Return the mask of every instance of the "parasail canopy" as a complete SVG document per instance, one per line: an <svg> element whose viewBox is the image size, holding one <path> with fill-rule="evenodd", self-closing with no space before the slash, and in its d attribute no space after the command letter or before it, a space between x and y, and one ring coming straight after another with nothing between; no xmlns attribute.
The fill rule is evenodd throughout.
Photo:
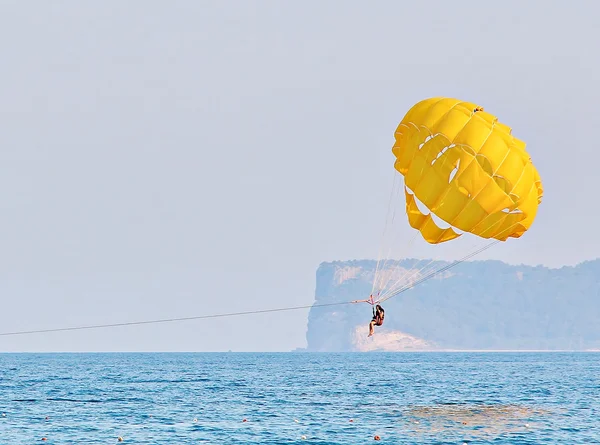
<svg viewBox="0 0 600 445"><path fill-rule="evenodd" d="M479 237L504 241L510 237L518 238L529 229L534 220L543 195L541 179L526 150L524 142L512 136L510 127L498 121L497 117L485 111L476 104L449 98L435 97L418 102L409 110L396 129L394 145L392 151L396 158L394 168L404 176L407 217L410 226L418 230L426 241L432 244L442 243L459 237L463 231ZM436 223L434 216L447 224L445 228ZM419 205L426 208L430 213L420 211Z"/></svg>

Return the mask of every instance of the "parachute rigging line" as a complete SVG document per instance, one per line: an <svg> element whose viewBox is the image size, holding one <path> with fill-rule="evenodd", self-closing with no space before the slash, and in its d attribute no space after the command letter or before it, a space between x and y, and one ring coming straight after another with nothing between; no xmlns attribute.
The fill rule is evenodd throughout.
<svg viewBox="0 0 600 445"><path fill-rule="evenodd" d="M440 273L444 272L469 259L488 249L494 245L500 242L500 240L495 240L490 243L452 263L448 265L442 267L424 276L418 280L411 284L400 288L384 298L379 301L382 302L387 300L399 294L411 289L417 285L426 281L432 278L436 275Z"/></svg>
<svg viewBox="0 0 600 445"><path fill-rule="evenodd" d="M75 326L70 327L42 329L7 332L0 332L0 337L34 334L71 331L118 327L142 325L186 321L247 315L288 311L346 305L356 303L353 301L344 302L328 303L281 308L258 310L228 313L172 318L104 324ZM420 279L409 285L403 287L378 302L382 302L408 290L432 278L439 273L446 271L484 251L496 244L500 240L496 240L483 247L448 265L442 267L424 276Z"/></svg>
<svg viewBox="0 0 600 445"><path fill-rule="evenodd" d="M393 297L395 291L402 288L406 286L406 284L402 284L402 282L411 280L411 279L425 271L429 266L436 262L440 260L440 254L437 257L430 259L428 263L421 267L416 270L413 269L425 259L418 260L412 269L407 269L403 275L394 282L394 284L385 290L382 295L381 300L382 301L386 300L388 296L392 295ZM476 247L477 243L472 245L472 249ZM398 260L398 267L400 264L400 260ZM428 273L432 271L426 272Z"/></svg>
<svg viewBox="0 0 600 445"><path fill-rule="evenodd" d="M383 247L385 236L387 232L389 220L390 211L392 207L392 203L396 196L399 192L400 188L396 188L397 176L396 172L394 171L392 188L388 202L386 218L379 251L378 255L378 259L376 265L375 276L372 287L371 294L375 293L376 282L380 265L382 259L382 255ZM395 217L395 209L392 218L392 224ZM384 266L385 268L385 261Z"/></svg>

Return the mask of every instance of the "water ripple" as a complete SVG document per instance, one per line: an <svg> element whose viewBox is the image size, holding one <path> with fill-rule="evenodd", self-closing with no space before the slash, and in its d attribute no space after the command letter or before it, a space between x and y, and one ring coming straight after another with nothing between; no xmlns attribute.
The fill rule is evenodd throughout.
<svg viewBox="0 0 600 445"><path fill-rule="evenodd" d="M0 443L27 444L47 438L46 444L71 443L101 444L114 443L120 435L125 443L148 444L168 443L189 444L349 444L372 443L375 435L381 436L381 443L406 444L556 444L600 444L600 355L580 353L332 354L224 354L0 354Z"/></svg>

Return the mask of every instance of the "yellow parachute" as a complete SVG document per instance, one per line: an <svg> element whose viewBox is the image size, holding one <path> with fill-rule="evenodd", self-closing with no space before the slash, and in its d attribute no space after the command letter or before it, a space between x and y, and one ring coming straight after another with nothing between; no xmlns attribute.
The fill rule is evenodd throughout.
<svg viewBox="0 0 600 445"><path fill-rule="evenodd" d="M518 238L529 229L535 218L538 207L542 200L543 190L540 177L525 148L525 143L511 135L511 128L499 122L495 116L486 112L476 104L455 99L437 97L420 101L408 111L395 132L395 142L392 151L396 158L395 169L404 176L407 213L409 224L420 232L425 240L432 244L442 243L461 236L455 229L481 237L505 241L508 237ZM431 214L447 223L451 227L441 228L434 221ZM417 198L431 213L425 215L418 207Z"/></svg>

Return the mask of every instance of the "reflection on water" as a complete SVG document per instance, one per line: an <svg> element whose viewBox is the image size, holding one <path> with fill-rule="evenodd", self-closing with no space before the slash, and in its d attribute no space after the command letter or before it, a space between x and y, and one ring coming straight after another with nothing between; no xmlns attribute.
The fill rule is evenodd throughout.
<svg viewBox="0 0 600 445"><path fill-rule="evenodd" d="M446 434L453 429L465 439L491 439L505 434L526 432L534 428L547 415L551 415L550 410L519 405L481 404L441 404L430 406L410 406L403 412L402 421L405 431L419 437L438 434L442 432Z"/></svg>

